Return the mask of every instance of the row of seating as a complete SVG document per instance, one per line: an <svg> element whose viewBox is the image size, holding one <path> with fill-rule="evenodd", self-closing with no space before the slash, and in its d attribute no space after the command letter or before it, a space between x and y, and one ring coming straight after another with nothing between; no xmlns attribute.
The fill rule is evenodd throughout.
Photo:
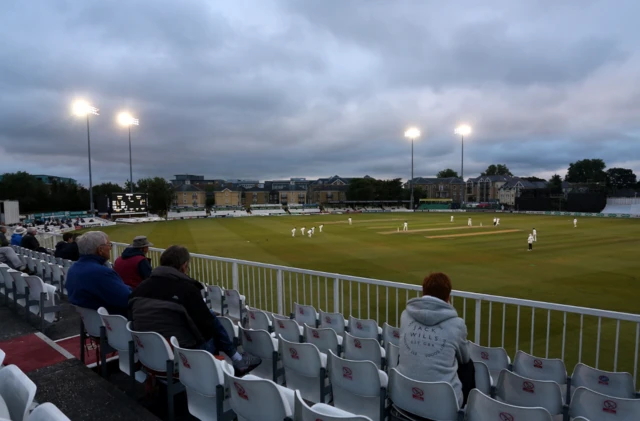
<svg viewBox="0 0 640 421"><path fill-rule="evenodd" d="M1 366L4 359L4 352L0 349L0 421L70 421L68 417L61 412L56 406L51 403L45 403L38 405L31 411L37 389L36 385L15 365L10 365L5 367Z"/></svg>

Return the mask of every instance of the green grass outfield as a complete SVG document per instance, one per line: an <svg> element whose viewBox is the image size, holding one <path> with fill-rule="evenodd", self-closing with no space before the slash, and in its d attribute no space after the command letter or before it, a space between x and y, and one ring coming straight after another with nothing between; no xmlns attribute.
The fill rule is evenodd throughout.
<svg viewBox="0 0 640 421"><path fill-rule="evenodd" d="M146 235L158 247L164 248L172 244L183 244L193 252L399 282L419 284L430 271L443 271L452 278L454 289L640 314L640 219L578 218L578 228L573 228L572 217L502 214L500 227L491 226L494 214L455 214L455 223L450 223L450 213L391 214L352 214L353 225L347 225L347 215L330 215L204 219L105 227L112 241L130 242L135 235ZM582 355L578 355L580 316L568 315L565 360L570 371L578 359L595 366L598 318L585 316ZM513 358L516 347L530 352L531 310L522 308L520 333L516 339L516 307L507 306L505 346ZM620 351L616 369L633 372L636 325L624 322L620 329ZM599 367L612 370L616 328L615 321L602 320ZM547 312L539 309L535 314L534 353L545 357ZM551 313L549 356L560 356L563 324L562 313ZM492 308L491 346L501 345L502 304ZM316 236L291 238L291 228L316 226ZM533 252L527 252L527 236L534 226L539 234ZM467 321L469 336L473 338L473 303L467 302ZM409 224L409 233L397 232L405 219ZM481 344L488 344L488 329L483 328ZM488 307L484 305L482 315L483 324L488 320ZM366 307L368 301L363 297L353 306ZM474 228L466 228L468 215L473 218ZM400 296L399 311L404 308L405 298ZM455 300L456 307L462 316L461 302ZM318 233L319 224L324 223L324 233ZM397 323L396 316L390 316L388 322ZM372 313L378 303L369 303ZM355 291L350 303L358 300Z"/></svg>

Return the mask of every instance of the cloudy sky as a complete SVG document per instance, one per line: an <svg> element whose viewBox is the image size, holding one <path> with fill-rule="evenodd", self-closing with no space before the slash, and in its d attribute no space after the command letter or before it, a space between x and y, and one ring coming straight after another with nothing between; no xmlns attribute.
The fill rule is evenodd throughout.
<svg viewBox="0 0 640 421"><path fill-rule="evenodd" d="M603 158L609 167L620 166L640 171L640 1L636 0L490 0L486 1L368 0L133 0L127 1L3 0L0 21L0 172L25 171L73 177L87 185L86 122L71 115L70 105L75 98L84 98L101 110L91 121L94 183L106 181L124 182L128 177L127 132L114 122L117 112L126 108L141 120L133 132L134 178L190 172L213 178L270 178L344 176L408 177L410 173L410 144L402 136L406 126L417 125L424 133L415 146L415 176L431 176L445 167L460 169L460 140L453 132L456 125L465 121L475 130L465 143L465 176L476 176L491 163L506 163L516 175L564 175L569 162L585 158Z"/></svg>

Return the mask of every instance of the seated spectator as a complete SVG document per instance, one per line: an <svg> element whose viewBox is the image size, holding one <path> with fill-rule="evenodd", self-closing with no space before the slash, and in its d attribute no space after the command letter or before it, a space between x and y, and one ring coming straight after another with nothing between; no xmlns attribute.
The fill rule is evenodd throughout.
<svg viewBox="0 0 640 421"><path fill-rule="evenodd" d="M463 385L458 376L458 370L459 364L467 364L470 360L467 337L467 330L464 320L459 318L454 307L450 305L451 281L445 273L432 273L423 280L423 297L412 299L408 301L406 309L401 316L400 335L400 353L398 371L406 376L419 381L432 382L443 381L451 384L455 392L459 405L463 407Z"/></svg>
<svg viewBox="0 0 640 421"><path fill-rule="evenodd" d="M132 293L129 302L129 316L134 330L156 332L168 339L175 335L182 347L194 349L205 349L213 354L221 350L231 358L237 375L246 374L261 363L261 359L248 353L239 354L220 322L207 306L201 295L202 284L188 276L190 255L187 249L181 246L171 246L164 251L160 258L160 266L154 269L150 277L139 285Z"/></svg>
<svg viewBox="0 0 640 421"><path fill-rule="evenodd" d="M22 239L24 234L26 233L26 229L22 227L19 227L15 228L13 233L11 237L11 245L17 246L21 246Z"/></svg>
<svg viewBox="0 0 640 421"><path fill-rule="evenodd" d="M78 247L76 240L80 235L70 232L63 233L63 240L57 243L55 247L55 251L54 255L55 257L74 261L76 261L80 258Z"/></svg>
<svg viewBox="0 0 640 421"><path fill-rule="evenodd" d="M148 241L146 236L136 236L129 247L125 248L121 256L117 258L114 264L114 269L120 276L127 285L134 289L144 280L151 276L152 270L150 261L147 257L149 247L154 245Z"/></svg>
<svg viewBox="0 0 640 421"><path fill-rule="evenodd" d="M111 313L126 316L127 312L127 305L131 289L126 285L115 271L105 265L108 261L112 246L107 235L99 231L89 231L80 236L77 240L80 256L79 260L71 266L68 272L65 285L67 289L70 302L74 305L96 310L101 306L106 308Z"/></svg>
<svg viewBox="0 0 640 421"><path fill-rule="evenodd" d="M19 258L13 249L9 246L9 242L6 238L5 233L6 235L7 230L5 226L0 226L0 263L6 263L10 267L17 270L24 271L26 270L26 266L22 264L21 260Z"/></svg>
<svg viewBox="0 0 640 421"><path fill-rule="evenodd" d="M40 246L39 242L36 237L37 233L37 228L33 227L29 227L26 231L26 234L24 235L20 244L21 247L35 251L47 253L49 252L46 249Z"/></svg>

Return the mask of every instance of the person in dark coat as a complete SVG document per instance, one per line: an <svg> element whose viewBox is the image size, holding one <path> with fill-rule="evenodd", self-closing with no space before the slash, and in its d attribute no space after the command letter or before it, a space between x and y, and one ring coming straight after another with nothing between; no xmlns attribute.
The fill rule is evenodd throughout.
<svg viewBox="0 0 640 421"><path fill-rule="evenodd" d="M149 242L146 236L136 236L129 247L125 248L121 256L117 258L114 264L114 269L120 276L127 285L134 289L144 280L148 278L152 272L152 268L150 260L147 256L149 249L153 244Z"/></svg>
<svg viewBox="0 0 640 421"><path fill-rule="evenodd" d="M37 229L34 227L28 227L26 235L23 236L20 246L21 247L35 251L47 253L46 249L40 246L40 244L36 237L37 233Z"/></svg>
<svg viewBox="0 0 640 421"><path fill-rule="evenodd" d="M79 235L71 232L67 232L63 234L63 240L57 243L55 247L55 251L54 255L56 258L60 258L68 260L76 261L80 258L78 246L76 240Z"/></svg>

